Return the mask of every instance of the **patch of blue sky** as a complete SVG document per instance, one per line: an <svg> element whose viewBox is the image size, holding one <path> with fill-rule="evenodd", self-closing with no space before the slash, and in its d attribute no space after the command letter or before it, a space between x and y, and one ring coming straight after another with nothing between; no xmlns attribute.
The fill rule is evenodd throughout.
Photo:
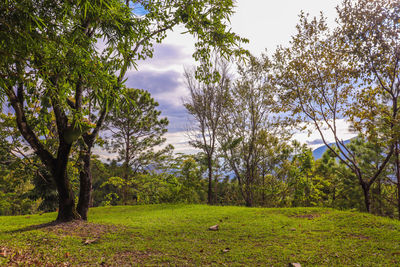
<svg viewBox="0 0 400 267"><path fill-rule="evenodd" d="M130 3L130 8L132 8L134 14L139 16L143 16L149 13L143 6L141 3Z"/></svg>

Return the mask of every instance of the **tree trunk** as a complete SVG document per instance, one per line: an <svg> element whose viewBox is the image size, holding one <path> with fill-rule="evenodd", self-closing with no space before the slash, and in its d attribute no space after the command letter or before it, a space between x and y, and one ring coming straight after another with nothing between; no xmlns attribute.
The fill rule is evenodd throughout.
<svg viewBox="0 0 400 267"><path fill-rule="evenodd" d="M366 210L369 214L370 210L370 193L369 191L370 187L366 184L365 183L361 185L363 190L364 196L364 201Z"/></svg>
<svg viewBox="0 0 400 267"><path fill-rule="evenodd" d="M218 200L219 200L218 193L218 176L216 175L214 175L214 185L213 198L213 202L214 204L218 204L219 203Z"/></svg>
<svg viewBox="0 0 400 267"><path fill-rule="evenodd" d="M266 206L265 203L265 174L263 170L262 175L262 205L265 206Z"/></svg>
<svg viewBox="0 0 400 267"><path fill-rule="evenodd" d="M214 204L213 198L212 181L212 161L209 157L208 159L208 204L210 205Z"/></svg>
<svg viewBox="0 0 400 267"><path fill-rule="evenodd" d="M381 180L379 177L377 180L377 199L376 197L377 205L377 210L379 215L383 215L383 210L382 205L383 207L381 195L382 195L382 185Z"/></svg>
<svg viewBox="0 0 400 267"><path fill-rule="evenodd" d="M252 190L251 186L247 185L246 184L246 188L245 192L246 190L245 205L248 207L252 207L253 205L253 197Z"/></svg>
<svg viewBox="0 0 400 267"><path fill-rule="evenodd" d="M58 193L59 201L59 207L58 212L57 221L64 222L80 219L80 217L76 210L73 191L70 184L67 174L67 169L68 157L69 153L62 153L62 151L68 151L68 148L64 149L61 149L61 153L59 150L59 154L56 166L53 166L53 177L55 181Z"/></svg>
<svg viewBox="0 0 400 267"><path fill-rule="evenodd" d="M91 201L92 182L91 161L91 149L93 148L97 135L101 128L107 114L107 109L103 109L100 113L99 121L97 121L95 129L90 133L84 133L82 136L85 145L83 157L83 171L80 172L80 191L78 205L77 209L79 214L82 216L82 219L87 220L87 215Z"/></svg>
<svg viewBox="0 0 400 267"><path fill-rule="evenodd" d="M399 148L399 144L400 143L396 142L395 147L395 166L396 170L397 186L397 202L398 216L399 221L400 219L400 161L399 152L400 154Z"/></svg>
<svg viewBox="0 0 400 267"><path fill-rule="evenodd" d="M84 153L82 157L83 166L80 172L80 188L79 199L77 207L77 211L83 220L87 220L87 215L90 205L92 188L92 184L91 161L91 148L88 148Z"/></svg>
<svg viewBox="0 0 400 267"><path fill-rule="evenodd" d="M252 197L250 193L248 193L246 197L245 202L246 207L252 207L253 205Z"/></svg>

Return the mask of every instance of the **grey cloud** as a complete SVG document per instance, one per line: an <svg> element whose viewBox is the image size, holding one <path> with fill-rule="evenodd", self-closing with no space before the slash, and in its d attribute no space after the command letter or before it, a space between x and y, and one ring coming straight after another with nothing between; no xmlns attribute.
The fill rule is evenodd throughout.
<svg viewBox="0 0 400 267"><path fill-rule="evenodd" d="M323 144L323 140L321 139L314 139L316 140L308 141L307 140L307 144L312 145L316 145Z"/></svg>
<svg viewBox="0 0 400 267"><path fill-rule="evenodd" d="M168 128L169 132L177 132L186 131L188 126L188 116L189 116L185 108L184 107L180 107L176 108L170 106L164 105L160 105L159 110L161 110L163 116L167 117L169 121L169 125Z"/></svg>
<svg viewBox="0 0 400 267"><path fill-rule="evenodd" d="M179 95L177 88L181 86L179 79L181 74L175 71L156 72L146 71L139 71L132 73L128 76L127 85L133 88L138 88L146 90L151 93L152 97L160 104L158 108L162 113L161 116L168 118L170 122L168 127L170 132L176 132L186 130L187 126L187 121L188 115L185 108L181 104L181 95Z"/></svg>
<svg viewBox="0 0 400 267"><path fill-rule="evenodd" d="M144 60L138 61L139 66L142 64L148 64L160 67L165 67L175 63L176 64L187 59L187 58L191 56L184 52L183 47L179 46L180 45L164 44L158 44L154 45L154 54L152 58L149 58Z"/></svg>
<svg viewBox="0 0 400 267"><path fill-rule="evenodd" d="M146 71L139 71L129 74L127 84L130 87L144 89L148 91L153 95L156 94L168 92L173 92L180 85L179 80L181 74L175 71L156 72Z"/></svg>

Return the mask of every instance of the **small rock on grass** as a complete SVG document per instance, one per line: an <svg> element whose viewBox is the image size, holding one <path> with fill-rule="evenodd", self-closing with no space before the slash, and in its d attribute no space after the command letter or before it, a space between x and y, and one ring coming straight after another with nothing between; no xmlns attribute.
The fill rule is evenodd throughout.
<svg viewBox="0 0 400 267"><path fill-rule="evenodd" d="M97 239L86 239L88 240L84 240L83 243L85 245L91 244L96 242L99 240Z"/></svg>
<svg viewBox="0 0 400 267"><path fill-rule="evenodd" d="M7 252L5 248L0 248L0 257L7 257Z"/></svg>
<svg viewBox="0 0 400 267"><path fill-rule="evenodd" d="M289 263L289 267L301 267L301 264L299 263Z"/></svg>
<svg viewBox="0 0 400 267"><path fill-rule="evenodd" d="M221 251L224 253L226 253L230 251L230 248L226 248Z"/></svg>
<svg viewBox="0 0 400 267"><path fill-rule="evenodd" d="M218 224L213 226L212 226L208 228L210 231L218 231L219 229L219 225Z"/></svg>

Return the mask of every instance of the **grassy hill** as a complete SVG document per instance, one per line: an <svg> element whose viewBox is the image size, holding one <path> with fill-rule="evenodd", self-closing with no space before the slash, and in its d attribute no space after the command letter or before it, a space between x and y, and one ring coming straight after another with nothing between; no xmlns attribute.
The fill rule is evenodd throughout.
<svg viewBox="0 0 400 267"><path fill-rule="evenodd" d="M317 208L270 209L262 208L228 207L211 207L203 205L149 205L147 206L128 206L93 208L90 212L89 222L76 222L56 225L49 223L57 217L55 213L27 216L0 217L0 265L14 264L42 266L45 262L50 265L98 265L109 266L142 265L262 265L286 266L290 263L300 263L304 266L317 265L335 266L352 265L375 266L379 265L390 266L400 265L400 222L393 220L356 212ZM209 231L209 227L216 224L220 225L218 231Z"/></svg>

